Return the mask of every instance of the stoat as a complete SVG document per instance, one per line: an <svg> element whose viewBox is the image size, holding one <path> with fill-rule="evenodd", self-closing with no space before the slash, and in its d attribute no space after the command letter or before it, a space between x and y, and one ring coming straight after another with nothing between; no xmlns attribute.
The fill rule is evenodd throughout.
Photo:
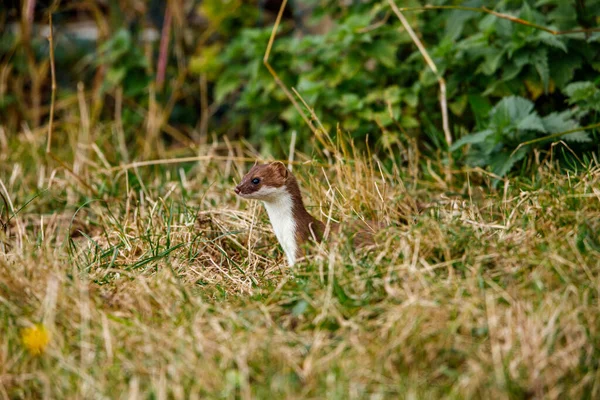
<svg viewBox="0 0 600 400"><path fill-rule="evenodd" d="M293 266L300 255L302 245L308 240L313 238L320 241L324 232L325 225L308 213L304 206L299 186L296 179L282 162L273 162L268 164L254 165L234 189L235 193L243 198L261 200L265 206L275 234L286 255L289 265Z"/></svg>
<svg viewBox="0 0 600 400"><path fill-rule="evenodd" d="M325 228L325 224L315 218L305 209L298 183L296 179L282 162L273 162L266 164L253 166L234 189L235 193L243 198L261 200L264 204L275 234L286 255L289 265L293 266L301 254L302 245L312 239L322 241ZM350 224L353 232L352 243L357 246L373 243L373 232L383 226L379 223L358 221L358 224ZM336 223L331 223L331 230L335 232L339 231L341 227Z"/></svg>

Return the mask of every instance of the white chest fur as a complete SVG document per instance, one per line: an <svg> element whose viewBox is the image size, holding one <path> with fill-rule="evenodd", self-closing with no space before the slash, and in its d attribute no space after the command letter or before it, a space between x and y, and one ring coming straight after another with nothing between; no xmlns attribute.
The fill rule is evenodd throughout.
<svg viewBox="0 0 600 400"><path fill-rule="evenodd" d="M295 264L298 247L296 237L296 222L293 216L293 201L291 195L283 188L277 188L278 193L268 200L263 201L271 222L274 232L286 255L290 266Z"/></svg>

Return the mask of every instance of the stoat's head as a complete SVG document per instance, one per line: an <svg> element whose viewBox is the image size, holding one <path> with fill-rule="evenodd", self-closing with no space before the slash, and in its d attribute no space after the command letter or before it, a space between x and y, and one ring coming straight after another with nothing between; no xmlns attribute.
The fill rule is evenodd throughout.
<svg viewBox="0 0 600 400"><path fill-rule="evenodd" d="M275 201L281 196L285 195L287 192L285 185L290 173L283 163L279 162L274 162L266 164L258 165L253 166L247 174L243 177L241 182L234 189L235 193L244 198L251 199L255 199L269 202Z"/></svg>

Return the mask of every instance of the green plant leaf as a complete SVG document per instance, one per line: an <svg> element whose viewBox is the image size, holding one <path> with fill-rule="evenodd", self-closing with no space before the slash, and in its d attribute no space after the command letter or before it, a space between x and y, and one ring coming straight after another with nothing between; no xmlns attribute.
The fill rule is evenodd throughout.
<svg viewBox="0 0 600 400"><path fill-rule="evenodd" d="M516 52L511 59L512 63L505 67L503 73L502 80L507 81L513 79L518 76L521 71L522 71L524 66L530 62L530 52L523 50Z"/></svg>
<svg viewBox="0 0 600 400"><path fill-rule="evenodd" d="M572 113L568 110L560 113L554 112L542 118L542 122L547 132L553 134L579 128L579 124L575 120L571 119Z"/></svg>
<svg viewBox="0 0 600 400"><path fill-rule="evenodd" d="M385 101L392 104L396 104L400 102L401 96L401 90L397 85L393 85L388 87L383 91L383 97ZM404 98L406 102L406 97L404 97Z"/></svg>
<svg viewBox="0 0 600 400"><path fill-rule="evenodd" d="M345 112L352 112L357 111L363 108L363 101L355 94L349 93L351 94L343 94L340 100L340 105Z"/></svg>
<svg viewBox="0 0 600 400"><path fill-rule="evenodd" d="M539 39L543 43L547 45L561 50L565 53L569 53L566 45L561 38L548 32L543 31L538 34L536 39Z"/></svg>
<svg viewBox="0 0 600 400"><path fill-rule="evenodd" d="M542 49L534 53L531 60L536 70L537 71L544 86L544 92L547 94L550 80L550 70L548 64L548 55L546 49Z"/></svg>
<svg viewBox="0 0 600 400"><path fill-rule="evenodd" d="M581 143L591 142L592 140L587 132L582 131L578 131L578 132L571 133L563 136L562 138L567 141Z"/></svg>
<svg viewBox="0 0 600 400"><path fill-rule="evenodd" d="M408 129L414 128L418 128L420 125L419 121L414 117L409 115L403 115L400 120L400 124L405 128Z"/></svg>
<svg viewBox="0 0 600 400"><path fill-rule="evenodd" d="M490 160L489 165L493 173L503 178L513 167L517 162L523 159L529 150L528 146L524 146L518 150L513 154L506 150L497 152L492 155Z"/></svg>
<svg viewBox="0 0 600 400"><path fill-rule="evenodd" d="M572 104L583 100L587 100L592 97L593 97L599 93L599 90L594 83L587 81L583 81L581 82L574 82L565 87L564 92L569 98L569 103Z"/></svg>
<svg viewBox="0 0 600 400"><path fill-rule="evenodd" d="M491 114L492 116L491 121L495 126L500 127L516 125L517 121L520 121L526 118L534 109L534 104L530 100L516 96L510 96L502 99L492 110Z"/></svg>
<svg viewBox="0 0 600 400"><path fill-rule="evenodd" d="M569 54L569 56L554 58L552 62L551 76L555 83L558 88L562 88L572 80L577 69L581 68L582 62L581 57L575 54Z"/></svg>
<svg viewBox="0 0 600 400"><path fill-rule="evenodd" d="M499 68L504 55L504 51L499 51L493 52L485 55L484 62L480 65L479 70L484 74L489 76L494 74Z"/></svg>
<svg viewBox="0 0 600 400"><path fill-rule="evenodd" d="M494 130L489 129L482 131L478 132L464 136L455 142L450 148L451 151L454 151L463 146L467 144L478 144L484 142L488 137L494 133Z"/></svg>
<svg viewBox="0 0 600 400"><path fill-rule="evenodd" d="M480 94L470 94L468 97L469 104L472 111L475 116L477 123L477 127L481 127L484 123L483 120L488 118L492 107L488 99Z"/></svg>
<svg viewBox="0 0 600 400"><path fill-rule="evenodd" d="M461 10L452 10L449 15L446 21L445 32L445 36L453 41L457 39L463 32L464 26L467 21L476 17L473 13L465 12Z"/></svg>
<svg viewBox="0 0 600 400"><path fill-rule="evenodd" d="M119 29L110 39L100 45L98 49L99 56L96 60L97 66L106 63L114 63L131 49L132 43L131 35L127 29Z"/></svg>
<svg viewBox="0 0 600 400"><path fill-rule="evenodd" d="M576 129L580 127L579 123L574 119L572 117L574 113L569 110L562 112L554 112L544 117L542 121L548 133L555 134ZM592 141L588 133L584 131L578 131L563 136L560 138L569 141L582 143Z"/></svg>
<svg viewBox="0 0 600 400"><path fill-rule="evenodd" d="M115 68L109 68L106 75L104 83L105 85L105 90L109 90L119 85L123 80L127 71L126 71L125 67L119 67Z"/></svg>
<svg viewBox="0 0 600 400"><path fill-rule="evenodd" d="M397 47L395 43L388 41L378 40L369 46L368 54L374 57L378 61L386 67L391 68L395 67L398 61L396 55Z"/></svg>
<svg viewBox="0 0 600 400"><path fill-rule="evenodd" d="M461 116L464 112L468 103L468 99L466 95L461 95L463 96L458 96L455 101L449 103L448 106L451 111L456 115Z"/></svg>
<svg viewBox="0 0 600 400"><path fill-rule="evenodd" d="M545 133L546 129L543 123L541 118L535 112L528 115L517 123L517 128L520 130L530 130Z"/></svg>
<svg viewBox="0 0 600 400"><path fill-rule="evenodd" d="M215 102L222 102L227 95L236 90L239 86L240 82L235 79L229 79L226 77L221 77L217 82L215 89Z"/></svg>

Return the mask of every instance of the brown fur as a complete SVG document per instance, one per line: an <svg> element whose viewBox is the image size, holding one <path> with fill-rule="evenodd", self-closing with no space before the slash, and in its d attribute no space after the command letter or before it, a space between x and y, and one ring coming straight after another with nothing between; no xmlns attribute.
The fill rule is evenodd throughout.
<svg viewBox="0 0 600 400"><path fill-rule="evenodd" d="M310 215L304 206L299 186L295 177L290 172L286 181L286 186L292 197L293 201L293 214L297 224L296 237L300 246L309 239L314 238L320 242L323 236L325 226L324 223Z"/></svg>

